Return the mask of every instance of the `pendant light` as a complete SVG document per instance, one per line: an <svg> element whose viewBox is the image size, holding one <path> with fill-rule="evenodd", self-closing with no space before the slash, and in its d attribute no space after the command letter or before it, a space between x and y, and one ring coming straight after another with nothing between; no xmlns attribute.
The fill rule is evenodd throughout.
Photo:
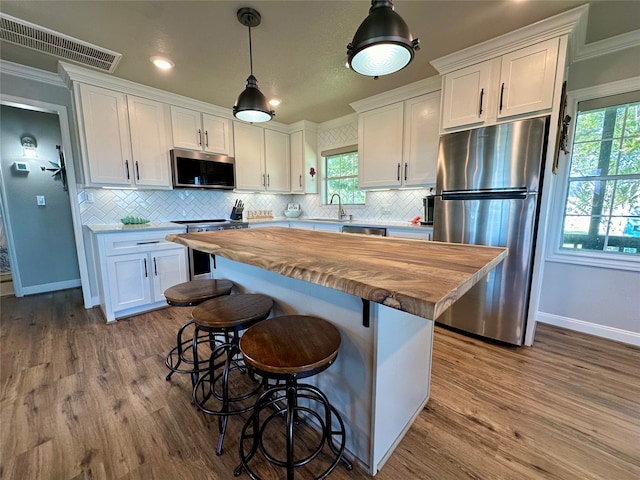
<svg viewBox="0 0 640 480"><path fill-rule="evenodd" d="M395 13L392 1L388 0L372 0L368 16L361 24L354 36L352 42L347 45L348 67L360 74L374 77L391 74L404 68L412 61L414 54L419 48L419 40L412 38L407 25L399 14Z"/></svg>
<svg viewBox="0 0 640 480"><path fill-rule="evenodd" d="M240 120L253 123L265 122L271 120L275 113L274 111L269 109L268 103L265 97L258 88L257 80L253 74L252 61L252 53L251 28L258 26L261 22L261 16L257 10L246 7L237 10L237 17L240 23L249 28L250 75L247 79L246 88L239 96L233 108L233 115Z"/></svg>

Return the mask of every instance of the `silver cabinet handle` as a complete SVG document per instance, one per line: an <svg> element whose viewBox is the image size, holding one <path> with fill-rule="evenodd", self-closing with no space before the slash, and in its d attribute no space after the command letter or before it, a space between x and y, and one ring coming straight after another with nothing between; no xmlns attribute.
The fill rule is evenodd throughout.
<svg viewBox="0 0 640 480"><path fill-rule="evenodd" d="M205 131L205 146L207 147L209 146L208 137L208 131Z"/></svg>
<svg viewBox="0 0 640 480"><path fill-rule="evenodd" d="M147 260L146 258L142 259L144 260L144 265L145 277L148 277Z"/></svg>
<svg viewBox="0 0 640 480"><path fill-rule="evenodd" d="M503 83L502 82L500 96L499 108L499 112L501 112L503 108L503 104L504 88L505 84Z"/></svg>
<svg viewBox="0 0 640 480"><path fill-rule="evenodd" d="M140 181L139 168L138 161L135 161L135 162L136 180Z"/></svg>
<svg viewBox="0 0 640 480"><path fill-rule="evenodd" d="M271 175L267 174L267 187L271 186L270 185L270 176Z"/></svg>
<svg viewBox="0 0 640 480"><path fill-rule="evenodd" d="M409 163L405 162L404 169L404 181L407 181L408 173L408 164Z"/></svg>
<svg viewBox="0 0 640 480"><path fill-rule="evenodd" d="M397 165L397 179L398 183L400 181L400 177L401 165L399 162Z"/></svg>
<svg viewBox="0 0 640 480"><path fill-rule="evenodd" d="M129 164L128 160L125 160L125 164L126 174L127 180L130 180L129 165Z"/></svg>
<svg viewBox="0 0 640 480"><path fill-rule="evenodd" d="M156 257L153 257L154 269L155 276L158 276L158 272L157 267Z"/></svg>
<svg viewBox="0 0 640 480"><path fill-rule="evenodd" d="M198 129L198 143L201 147L202 143L202 134L201 129Z"/></svg>
<svg viewBox="0 0 640 480"><path fill-rule="evenodd" d="M483 112L483 104L484 88L482 88L480 93L479 110L479 115L481 116Z"/></svg>
<svg viewBox="0 0 640 480"><path fill-rule="evenodd" d="M266 174L262 174L262 186L266 186Z"/></svg>
<svg viewBox="0 0 640 480"><path fill-rule="evenodd" d="M299 186L302 187L302 176L300 173L299 178Z"/></svg>
<svg viewBox="0 0 640 480"><path fill-rule="evenodd" d="M154 244L160 243L160 240L155 240L157 241L150 241L136 242L137 245L141 245Z"/></svg>

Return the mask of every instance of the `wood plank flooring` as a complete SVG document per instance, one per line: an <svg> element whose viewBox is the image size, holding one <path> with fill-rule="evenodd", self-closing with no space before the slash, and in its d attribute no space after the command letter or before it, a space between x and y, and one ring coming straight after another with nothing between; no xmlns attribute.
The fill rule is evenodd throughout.
<svg viewBox="0 0 640 480"><path fill-rule="evenodd" d="M0 301L0 478L14 480L147 479L231 479L237 462L237 437L241 421L237 416L230 421L224 456L216 457L217 420L198 412L190 402L190 381L183 375L174 375L172 382L165 382L164 356L174 342L175 333L187 316L189 309L167 308L106 325L98 309L84 310L80 289L76 289L21 298L3 297ZM589 479L620 480L640 478L640 349L540 324L534 348L505 347L436 328L431 400L376 479L385 480L410 479ZM368 479L372 477L356 469L350 473L338 465L331 479Z"/></svg>

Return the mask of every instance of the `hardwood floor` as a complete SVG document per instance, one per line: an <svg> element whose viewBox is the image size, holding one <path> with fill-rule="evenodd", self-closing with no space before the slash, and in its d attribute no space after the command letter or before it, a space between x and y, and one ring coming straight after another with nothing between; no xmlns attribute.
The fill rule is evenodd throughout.
<svg viewBox="0 0 640 480"><path fill-rule="evenodd" d="M190 405L190 384L185 375L175 375L171 382L165 382L164 354L172 347L175 333L189 311L174 306L107 325L98 309L84 310L80 289L20 298L1 298L0 377L0 478L16 480L117 479L231 479L237 462L237 437L241 421L237 417L230 420L223 457L216 457L217 422ZM436 328L431 400L376 479L594 479L619 480L640 478L640 349L540 324L534 348L505 347ZM350 473L338 465L331 479L366 479L371 477L356 469Z"/></svg>

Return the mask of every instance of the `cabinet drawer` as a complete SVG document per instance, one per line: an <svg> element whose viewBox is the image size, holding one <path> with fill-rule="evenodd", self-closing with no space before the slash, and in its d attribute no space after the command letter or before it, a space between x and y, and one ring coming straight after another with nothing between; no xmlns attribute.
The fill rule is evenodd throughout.
<svg viewBox="0 0 640 480"><path fill-rule="evenodd" d="M167 241L165 238L168 233L183 233L183 231L162 231L156 233L134 234L112 234L104 235L103 242L105 255L108 256L143 252L161 249L181 247L173 242Z"/></svg>

